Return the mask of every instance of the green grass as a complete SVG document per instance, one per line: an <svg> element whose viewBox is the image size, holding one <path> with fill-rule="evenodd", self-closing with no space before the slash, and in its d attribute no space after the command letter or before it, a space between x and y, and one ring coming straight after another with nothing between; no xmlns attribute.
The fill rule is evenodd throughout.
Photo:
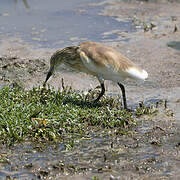
<svg viewBox="0 0 180 180"><path fill-rule="evenodd" d="M93 103L92 99L97 96L97 91L89 92L86 96L82 93L79 94L70 88L66 88L62 91L58 90L41 88L34 88L31 90L25 90L19 87L5 87L0 90L0 143L6 144L10 145L24 140L37 141L54 141L56 142L63 141L69 137L75 136L78 137L85 137L89 134L95 131L109 130L110 129L119 133L126 131L127 127L133 122L132 113L122 109L118 99L108 97L104 97L99 103ZM71 140L70 143L73 147L73 143Z"/></svg>

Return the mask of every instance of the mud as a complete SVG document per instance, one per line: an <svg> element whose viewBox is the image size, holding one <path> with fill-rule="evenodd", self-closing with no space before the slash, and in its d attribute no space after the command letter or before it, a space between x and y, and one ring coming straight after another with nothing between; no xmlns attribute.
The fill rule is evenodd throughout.
<svg viewBox="0 0 180 180"><path fill-rule="evenodd" d="M133 127L128 135L116 136L103 136L103 131L99 134L93 133L89 139L78 141L75 147L72 151L66 151L63 144L55 145L51 144L41 146L27 142L16 145L7 151L6 147L1 147L0 162L0 178L6 179L65 179L109 179L113 180L120 179L180 179L180 110L180 51L179 47L180 39L180 3L174 1L170 2L162 1L154 2L128 1L129 2L115 0L93 5L106 7L100 14L104 16L110 16L114 18L118 21L132 21L138 31L131 33L125 32L115 29L114 31L104 32L104 36L115 34L119 37L115 40L101 41L112 46L124 54L137 64L146 69L149 74L149 80L143 84L136 84L126 83L127 96L129 105L135 107L142 101L147 105L155 102L159 102L159 110L154 116L144 116L140 118L137 117L138 125ZM2 86L15 82L30 90L34 86L41 86L45 78L45 74L49 66L49 58L56 49L50 49L36 48L29 44L16 38L11 38L0 35L1 42L0 49L0 85ZM98 81L91 77L85 74L62 71L54 76L48 83L56 88L61 88L61 78L63 77L66 83L75 89L87 91L89 89L97 86ZM111 82L106 82L106 95L117 95L119 91L118 87ZM165 109L163 102L167 100L167 108Z"/></svg>

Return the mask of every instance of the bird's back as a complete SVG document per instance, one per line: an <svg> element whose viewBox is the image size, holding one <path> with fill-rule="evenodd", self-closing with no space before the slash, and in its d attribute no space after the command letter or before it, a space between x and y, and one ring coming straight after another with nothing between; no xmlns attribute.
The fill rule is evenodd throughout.
<svg viewBox="0 0 180 180"><path fill-rule="evenodd" d="M109 76L117 76L116 80L120 75L122 79L127 78L142 79L146 79L147 77L147 72L142 69L139 67L134 63L117 51L110 47L99 43L93 42L85 42L81 44L80 45L79 53L81 58L84 63L84 65L92 71L94 71L103 76L107 79L111 77L106 77Z"/></svg>

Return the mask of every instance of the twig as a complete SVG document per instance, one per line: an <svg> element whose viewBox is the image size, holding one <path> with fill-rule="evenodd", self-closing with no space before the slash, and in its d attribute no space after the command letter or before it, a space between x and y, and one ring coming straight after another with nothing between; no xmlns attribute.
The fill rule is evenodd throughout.
<svg viewBox="0 0 180 180"><path fill-rule="evenodd" d="M61 82L62 88L64 91L65 88L64 83L64 79L62 77Z"/></svg>

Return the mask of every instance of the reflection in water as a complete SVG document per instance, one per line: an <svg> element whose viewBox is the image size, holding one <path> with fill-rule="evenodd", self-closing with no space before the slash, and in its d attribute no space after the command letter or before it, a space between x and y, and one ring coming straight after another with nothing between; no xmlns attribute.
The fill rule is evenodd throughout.
<svg viewBox="0 0 180 180"><path fill-rule="evenodd" d="M27 0L22 0L24 4L24 5L26 8L30 8L30 7L27 2ZM15 4L19 3L18 2L18 0L14 0Z"/></svg>

